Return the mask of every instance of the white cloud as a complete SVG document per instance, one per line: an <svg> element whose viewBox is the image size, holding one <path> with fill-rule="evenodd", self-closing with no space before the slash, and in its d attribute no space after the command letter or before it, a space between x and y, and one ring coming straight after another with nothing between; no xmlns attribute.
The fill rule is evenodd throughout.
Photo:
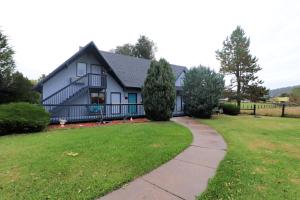
<svg viewBox="0 0 300 200"><path fill-rule="evenodd" d="M273 88L296 84L300 84L299 76L300 72L300 37L300 1L260 1L256 0L248 1L215 1L120 1L60 1L56 0L48 1L32 1L0 0L1 9L0 16L0 27L8 35L15 50L18 69L30 78L36 78L43 73L49 73L60 64L77 51L79 47L93 40L101 50L109 50L118 45L135 41L140 34L145 34L156 42L158 48L157 57L164 57L172 63L188 66L193 66L201 64L206 65L218 70L219 64L215 57L215 50L222 48L222 42L232 31L237 25L241 25L245 30L247 35L251 37L251 53L259 58L259 63L263 69L260 73L261 79L265 80L265 86Z"/></svg>

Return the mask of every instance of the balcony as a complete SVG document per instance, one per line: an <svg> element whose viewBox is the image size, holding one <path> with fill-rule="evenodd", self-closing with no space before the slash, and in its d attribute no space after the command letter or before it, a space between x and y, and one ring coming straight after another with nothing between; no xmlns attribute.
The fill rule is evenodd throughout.
<svg viewBox="0 0 300 200"><path fill-rule="evenodd" d="M87 83L88 87L97 88L107 88L107 76L102 74L101 75L99 74L88 73L87 76Z"/></svg>

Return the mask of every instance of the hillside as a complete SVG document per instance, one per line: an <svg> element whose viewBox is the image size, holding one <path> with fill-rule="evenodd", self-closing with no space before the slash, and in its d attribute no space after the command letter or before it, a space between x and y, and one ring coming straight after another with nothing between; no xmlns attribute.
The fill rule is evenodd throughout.
<svg viewBox="0 0 300 200"><path fill-rule="evenodd" d="M271 90L270 90L269 94L271 97L275 97L281 95L283 93L289 93L291 92L293 88L298 87L300 87L300 85L295 85L297 86L292 86L280 88L275 89Z"/></svg>

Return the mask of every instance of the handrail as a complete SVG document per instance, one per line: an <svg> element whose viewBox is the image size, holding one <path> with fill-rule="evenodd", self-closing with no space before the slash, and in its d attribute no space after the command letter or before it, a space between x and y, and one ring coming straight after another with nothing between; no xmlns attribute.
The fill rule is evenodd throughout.
<svg viewBox="0 0 300 200"><path fill-rule="evenodd" d="M107 75L99 74L92 73L88 73L86 74L83 76L82 76L76 80L70 83L57 91L46 98L42 100L42 103L48 100L61 92L72 85L73 85L80 82L82 79L88 77L87 84L88 87L90 85L89 76L92 75L99 75L100 77L104 77ZM103 85L106 86L106 85L107 84Z"/></svg>
<svg viewBox="0 0 300 200"><path fill-rule="evenodd" d="M92 106L103 105L114 106L125 105L123 106L128 105L126 106L131 105L144 105L140 103L133 104L135 103L131 104L128 104L128 103L126 104L66 104L68 105L60 104L43 104L43 106L64 106L64 107L68 106L66 107L71 106Z"/></svg>
<svg viewBox="0 0 300 200"><path fill-rule="evenodd" d="M60 92L65 89L71 85L72 85L76 82L87 76L89 74L84 74L86 75L82 76L78 79L70 83L64 87L54 93L47 97L48 98L43 99L43 102L49 99Z"/></svg>

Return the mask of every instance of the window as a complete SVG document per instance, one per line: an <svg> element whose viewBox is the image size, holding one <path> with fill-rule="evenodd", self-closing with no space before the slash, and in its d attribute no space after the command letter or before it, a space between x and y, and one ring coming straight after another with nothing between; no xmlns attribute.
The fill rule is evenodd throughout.
<svg viewBox="0 0 300 200"><path fill-rule="evenodd" d="M104 104L105 102L105 93L101 92L97 93L98 92L92 92L91 94L90 92L91 98L91 104Z"/></svg>
<svg viewBox="0 0 300 200"><path fill-rule="evenodd" d="M85 63L77 63L77 73L76 71L77 75L78 76L84 76L87 72L87 64Z"/></svg>
<svg viewBox="0 0 300 200"><path fill-rule="evenodd" d="M91 72L95 74L101 74L101 67L98 65L91 65Z"/></svg>

